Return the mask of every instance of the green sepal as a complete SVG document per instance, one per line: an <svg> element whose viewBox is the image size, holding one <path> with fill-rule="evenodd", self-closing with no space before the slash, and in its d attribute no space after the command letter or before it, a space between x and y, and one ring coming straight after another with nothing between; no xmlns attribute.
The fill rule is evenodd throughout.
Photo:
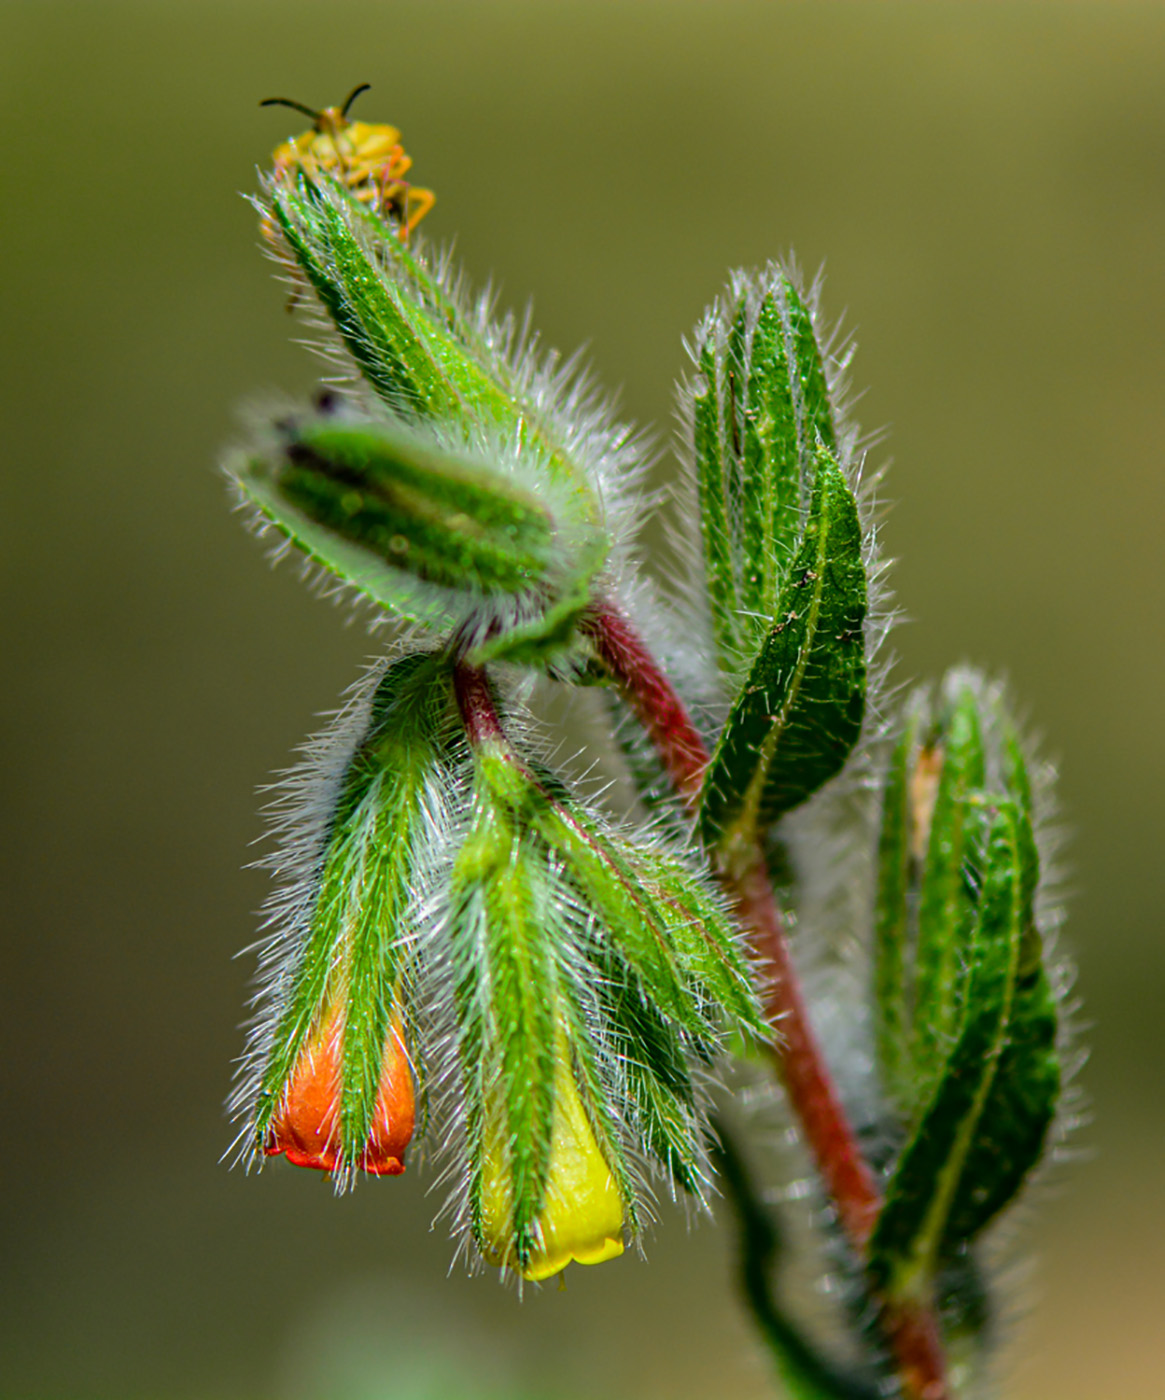
<svg viewBox="0 0 1165 1400"><path fill-rule="evenodd" d="M316 184L301 174L293 185L278 185L271 191L271 209L289 247L332 320L349 353L372 388L393 409L406 415L443 419L471 416L504 422L511 405L486 374L429 314L385 276L372 255L368 240L359 237L345 197L336 193L330 182Z"/></svg>
<svg viewBox="0 0 1165 1400"><path fill-rule="evenodd" d="M552 1163L556 1102L565 1075L579 1094L600 1152L617 1183L629 1227L637 1228L634 1186L608 1103L612 1088L602 1069L587 1005L594 991L580 975L581 916L547 845L503 797L485 765L477 762L473 821L452 870L448 924L456 975L455 997L468 1144L470 1225L486 1259L523 1273L540 1248L539 1224Z"/></svg>
<svg viewBox="0 0 1165 1400"><path fill-rule="evenodd" d="M967 966L958 1031L918 1126L899 1157L869 1247L869 1271L877 1290L890 1299L927 1298L939 1263L959 1242L951 1236L952 1210L967 1174L968 1164L1004 1048L1014 995L1024 924L1023 894L1016 805L1000 798L991 813L977 805L971 821L974 862L980 871L974 924L966 952ZM980 849L978 831L990 821Z"/></svg>
<svg viewBox="0 0 1165 1400"><path fill-rule="evenodd" d="M475 666L502 660L514 665L543 666L569 652L577 641L577 625L594 603L593 585L607 559L609 542L606 536L586 528L575 531L568 553L565 545L554 563L553 588L540 610L509 620L470 650L466 659Z"/></svg>
<svg viewBox="0 0 1165 1400"><path fill-rule="evenodd" d="M836 434L822 357L809 309L795 284L781 269L771 266L754 281L737 275L728 298L717 306L704 327L696 354L697 375L692 402L693 446L709 597L721 666L734 673L751 661L777 611L814 483L818 446L836 450Z"/></svg>
<svg viewBox="0 0 1165 1400"><path fill-rule="evenodd" d="M502 1156L496 1166L509 1184L509 1226L516 1265L524 1267L537 1243L534 1230L543 1199L551 1152L558 1028L555 1010L559 1000L552 938L554 925L545 868L529 837L523 837L489 808L489 818L479 817L455 864L451 900L451 932L461 973L457 990L471 1170L471 1198L476 1230L481 1235L481 1192L487 1155Z"/></svg>
<svg viewBox="0 0 1165 1400"><path fill-rule="evenodd" d="M390 408L404 417L452 423L462 428L472 424L513 438L569 501L571 513L581 523L597 524L599 505L583 471L551 429L541 408L528 400L496 354L473 329L418 256L405 249L399 238L330 177L313 182L300 172L293 183L274 185L270 191L270 209L290 252L312 286L363 377Z"/></svg>
<svg viewBox="0 0 1165 1400"><path fill-rule="evenodd" d="M645 1147L678 1184L702 1200L706 1190L699 1144L700 1127L696 1111L696 1097L684 1044L675 1026L660 1014L624 961L609 953L596 959L601 976L599 997L608 1021L624 1087L625 1110Z"/></svg>
<svg viewBox="0 0 1165 1400"><path fill-rule="evenodd" d="M907 1114L913 1105L914 1087L910 1006L910 900L913 868L911 782L922 718L916 706L908 715L901 736L892 753L883 778L877 857L874 920L873 995L875 1022L875 1043L883 1087L892 1105Z"/></svg>
<svg viewBox="0 0 1165 1400"><path fill-rule="evenodd" d="M704 779L698 825L706 845L730 845L735 839L752 840L756 830L807 799L841 769L860 732L864 710L866 668L863 632L867 598L857 506L842 469L828 448L818 447L815 486L801 540L781 593L774 619L725 724Z"/></svg>
<svg viewBox="0 0 1165 1400"><path fill-rule="evenodd" d="M412 428L345 414L282 414L262 452L242 455L231 464L234 478L246 497L310 558L378 604L400 616L438 628L468 625L487 638L480 649L497 658L536 664L571 646L576 623L590 602L593 582L605 562L610 541L595 527L561 522L537 493L475 452L453 451Z"/></svg>
<svg viewBox="0 0 1165 1400"><path fill-rule="evenodd" d="M623 1160L617 1147L607 1151L607 1141L620 1136L605 1116L617 1102L625 1131L682 1186L703 1201L706 1187L701 1140L702 1113L691 1077L693 1061L709 1061L725 1030L756 1037L764 1034L765 1026L748 968L729 922L718 902L678 857L616 835L576 800L554 773L522 758L501 740L487 740L473 749L478 783L513 827L537 836L563 885L559 905L573 909L587 930L577 949L583 976L565 979L557 1000L581 1006L590 996L596 1013L581 1021L599 1026L605 1070L585 1052L576 1056L576 1078L590 1087L589 1111L613 1171ZM633 1185L620 1180L630 1210L635 1198Z"/></svg>
<svg viewBox="0 0 1165 1400"><path fill-rule="evenodd" d="M261 1148L308 1039L338 1006L343 1014L339 1113L341 1160L349 1168L356 1166L368 1139L391 1021L409 1018L408 998L413 966L418 858L425 836L424 800L430 785L453 783L449 754L455 737L455 710L448 666L440 657L426 652L405 657L387 670L373 697L368 727L346 765L327 832L303 942L277 991L282 1004L267 1048L253 1120L254 1141Z"/></svg>
<svg viewBox="0 0 1165 1400"><path fill-rule="evenodd" d="M476 755L479 768L523 822L535 828L563 866L564 873L603 928L610 943L627 962L658 1009L693 1036L711 1034L723 1014L736 1024L763 1034L764 1028L748 969L722 907L683 862L658 851L637 846L610 833L574 799L552 773L517 762L508 749L484 749Z"/></svg>

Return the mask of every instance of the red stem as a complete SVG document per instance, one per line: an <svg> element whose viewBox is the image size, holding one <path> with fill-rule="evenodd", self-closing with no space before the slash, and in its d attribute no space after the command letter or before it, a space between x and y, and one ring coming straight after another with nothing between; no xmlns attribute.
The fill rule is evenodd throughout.
<svg viewBox="0 0 1165 1400"><path fill-rule="evenodd" d="M855 1251L863 1258L881 1203L880 1193L850 1125L810 1021L790 955L785 928L771 886L763 853L758 844L741 863L719 867L717 874L768 975L765 997L768 1019L774 1030L772 1047L779 1074L844 1231ZM594 606L583 626L600 657L650 737L675 789L694 811L710 756L680 697L628 620L608 601ZM945 1365L937 1323L930 1309L903 1305L885 1315L886 1331L897 1360L904 1394L912 1400L946 1400Z"/></svg>
<svg viewBox="0 0 1165 1400"><path fill-rule="evenodd" d="M483 668L459 662L454 669L453 677L455 694L470 746L476 748L487 742L500 742L508 744L495 707L486 672Z"/></svg>

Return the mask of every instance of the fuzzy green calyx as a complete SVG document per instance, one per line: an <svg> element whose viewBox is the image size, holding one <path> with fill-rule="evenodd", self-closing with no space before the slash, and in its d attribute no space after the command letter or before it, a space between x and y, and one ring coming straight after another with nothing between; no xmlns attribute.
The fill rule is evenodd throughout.
<svg viewBox="0 0 1165 1400"><path fill-rule="evenodd" d="M325 1095L320 1161L303 1163L333 1169L338 1189L350 1183L353 1171L364 1166L382 1098L387 1050L397 1041L403 1055L410 1039L418 912L417 901L434 801L454 781L449 758L456 725L448 667L435 653L406 657L386 671L373 697L366 725L332 790L333 805L324 822L320 851L310 858L310 871L277 902L291 916L265 950L268 964L263 1009L253 1032L232 1108L244 1120L247 1151L280 1150L281 1124L312 1109L294 1101ZM324 1068L304 1077L307 1062L329 1061ZM414 1058L406 1073L415 1078L420 1060Z"/></svg>
<svg viewBox="0 0 1165 1400"><path fill-rule="evenodd" d="M456 1003L470 1170L469 1220L483 1256L535 1279L556 1255L546 1240L578 1237L559 1204L547 1215L557 1180L573 1173L587 1183L584 1214L610 1224L612 1192L617 1192L628 1229L636 1231L644 1208L635 1162L649 1156L701 1200L706 1187L703 1107L697 1068L711 1056L725 1028L760 1033L761 1021L748 970L721 907L682 859L614 834L549 772L517 750L495 718L471 737L474 765L474 815L453 871L447 924L457 975ZM468 703L492 710L493 692L480 672ZM603 1253L611 1231L574 1254Z"/></svg>
<svg viewBox="0 0 1165 1400"><path fill-rule="evenodd" d="M691 413L692 442L709 600L720 664L733 676L751 663L771 621L778 620L783 587L791 569L815 481L819 446L837 454L838 440L822 354L810 304L788 272L773 263L757 276L736 273L725 297L716 303L697 334Z"/></svg>
<svg viewBox="0 0 1165 1400"><path fill-rule="evenodd" d="M268 434L265 450L238 455L231 467L240 489L268 520L316 561L379 604L404 617L440 629L467 628L496 655L531 657L569 644L573 626L590 601L592 581L605 560L608 542L597 528L568 521L516 473L503 471L482 453L449 448L431 436L395 421L347 412L282 414Z"/></svg>
<svg viewBox="0 0 1165 1400"><path fill-rule="evenodd" d="M447 423L513 438L538 469L570 499L573 515L594 525L600 517L598 501L587 474L537 393L457 306L419 255L408 250L379 218L333 180L323 177L314 182L301 173L293 182L274 184L270 190L270 211L292 260L315 292L361 376L390 410L407 421Z"/></svg>

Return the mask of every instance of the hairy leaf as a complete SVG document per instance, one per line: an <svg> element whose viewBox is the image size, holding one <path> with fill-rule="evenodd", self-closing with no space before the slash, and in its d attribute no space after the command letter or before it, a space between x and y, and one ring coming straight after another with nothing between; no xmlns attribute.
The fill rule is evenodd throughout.
<svg viewBox="0 0 1165 1400"><path fill-rule="evenodd" d="M1044 964L1042 942L1035 920L1033 900L1039 880L1039 860L1031 824L1031 795L1024 760L1014 736L1008 736L1005 751L1007 783L1017 805L1017 853L1019 858L1023 925L1016 986L1009 1022L998 1065L950 1214L944 1247L949 1253L976 1236L1013 1200L1040 1159L1057 1106L1062 1083L1058 1047L1058 1005Z"/></svg>
<svg viewBox="0 0 1165 1400"><path fill-rule="evenodd" d="M890 1298L926 1297L948 1235L950 1219L1002 1053L1012 1007L1023 929L1023 903L1016 807L1009 800L997 802L983 845L981 883L972 935L967 952L968 967L960 1022L952 1049L942 1065L935 1091L897 1164L870 1245L869 1270L877 1288Z"/></svg>
<svg viewBox="0 0 1165 1400"><path fill-rule="evenodd" d="M708 845L727 844L738 834L748 835L804 801L840 770L860 732L864 709L866 671L863 634L866 600L861 531L854 499L843 472L828 449L820 447L817 454L816 480L804 532L784 585L774 619L727 720L705 776L699 819L700 832Z"/></svg>
<svg viewBox="0 0 1165 1400"><path fill-rule="evenodd" d="M721 664L734 672L751 661L777 611L814 483L818 445L834 450L836 439L822 359L808 308L791 278L772 266L755 283L737 276L728 299L714 308L696 352L698 374L693 397L693 444L709 595Z"/></svg>
<svg viewBox="0 0 1165 1400"><path fill-rule="evenodd" d="M914 1007L914 1062L918 1072L917 1105L924 1103L954 1036L968 964L966 952L975 911L962 872L967 852L968 812L972 796L984 783L984 757L977 691L967 684L951 699L948 712L940 718L938 736L933 744L941 753L941 769L931 815L919 895Z"/></svg>
<svg viewBox="0 0 1165 1400"><path fill-rule="evenodd" d="M891 756L883 781L880 830L878 842L874 926L874 972L873 981L876 1045L884 1090L895 1105L906 1109L912 1102L913 1068L911 1049L909 953L910 949L910 894L912 867L912 827L911 780L921 718L916 708L908 717L903 733Z"/></svg>

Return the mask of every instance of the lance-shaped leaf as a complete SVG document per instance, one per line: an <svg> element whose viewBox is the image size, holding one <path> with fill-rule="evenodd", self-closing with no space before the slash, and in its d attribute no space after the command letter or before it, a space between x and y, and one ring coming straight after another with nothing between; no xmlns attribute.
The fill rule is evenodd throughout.
<svg viewBox="0 0 1165 1400"><path fill-rule="evenodd" d="M821 353L808 307L793 280L777 266L771 266L755 280L737 274L726 298L715 306L700 331L695 353L697 376L692 399L693 445L708 589L721 665L734 672L750 662L777 612L814 483L818 444L836 451L836 434Z"/></svg>
<svg viewBox="0 0 1165 1400"><path fill-rule="evenodd" d="M916 1102L925 1103L954 1034L962 1002L962 985L968 970L967 950L975 911L962 870L967 853L969 808L974 794L983 786L985 773L979 690L968 682L947 694L935 735L919 758L915 773L925 775L941 762L933 799L920 794L920 801L932 802L918 900L918 925L915 958L913 1056L917 1077Z"/></svg>
<svg viewBox="0 0 1165 1400"><path fill-rule="evenodd" d="M433 654L415 654L389 668L374 695L368 726L344 768L309 891L298 896L298 913L268 951L266 1007L253 1036L235 1108L247 1117L252 1148L317 1158L304 1163L334 1170L342 1186L355 1168L390 1170L369 1160L369 1151L381 1131L388 1057L396 1055L395 1092L412 1125L412 1092L402 1034L407 1038L415 940L416 899L431 816L426 809L433 791L453 782L447 754L455 722L448 666ZM310 1153L301 1140L308 1117L319 1141Z"/></svg>
<svg viewBox="0 0 1165 1400"><path fill-rule="evenodd" d="M700 834L708 845L728 845L738 836L748 839L760 824L769 823L809 797L840 770L859 734L863 718L866 674L863 628L867 603L861 532L855 500L840 466L827 447L818 447L815 483L804 530L771 624L725 724L704 780L699 819Z"/></svg>
<svg viewBox="0 0 1165 1400"><path fill-rule="evenodd" d="M1062 1084L1058 1048L1058 1003L1044 964L1042 941L1035 919L1034 900L1039 881L1039 858L1032 828L1031 791L1023 755L1014 734L1005 738L1005 775L1017 809L1017 847L1021 874L1023 927L1016 986L1005 1039L996 1072L952 1207L944 1247L948 1254L980 1233L1016 1196L1043 1153L1049 1128L1054 1120Z"/></svg>
<svg viewBox="0 0 1165 1400"><path fill-rule="evenodd" d="M607 537L595 528L560 521L545 499L477 454L453 451L399 424L345 414L283 415L265 452L240 453L230 466L241 491L285 534L312 558L368 597L404 617L446 627L475 620L493 655L531 659L569 644L573 626L589 602L592 581L606 557Z"/></svg>
<svg viewBox="0 0 1165 1400"><path fill-rule="evenodd" d="M956 1202L1004 1046L1014 997L1024 925L1023 881L1016 805L1001 798L987 814L976 808L975 823L980 829L989 816L990 823L975 862L981 871L973 930L967 951L968 967L957 1034L914 1135L901 1153L870 1243L869 1270L876 1287L889 1299L927 1298L949 1234L952 1207Z"/></svg>
<svg viewBox="0 0 1165 1400"><path fill-rule="evenodd" d="M466 320L421 261L335 181L323 177L315 184L301 173L292 180L271 185L271 211L292 255L310 282L362 375L390 408L404 417L478 427L512 436L569 501L572 514L581 522L595 523L599 516L598 502L581 465L575 461L561 433L554 431L545 411Z"/></svg>

